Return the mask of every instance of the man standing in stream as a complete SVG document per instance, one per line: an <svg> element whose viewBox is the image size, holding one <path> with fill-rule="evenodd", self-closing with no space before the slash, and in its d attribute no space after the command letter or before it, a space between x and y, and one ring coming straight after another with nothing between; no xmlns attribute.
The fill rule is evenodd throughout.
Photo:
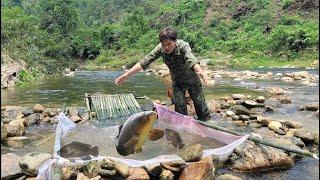
<svg viewBox="0 0 320 180"><path fill-rule="evenodd" d="M159 38L160 42L144 59L134 65L131 69L115 79L115 84L118 85L122 84L127 78L143 69L144 71L148 65L155 61L158 57L162 56L164 62L169 68L172 81L173 95L173 100L175 107L175 111L182 114L187 115L187 103L185 98L186 90L187 90L192 100L199 120L204 121L210 120L211 118L202 89L202 86L200 78L207 84L208 80L202 69L199 64L199 62L196 57L192 54L191 49L188 43L180 39L177 39L177 32L173 29L168 27L161 30L159 34Z"/></svg>

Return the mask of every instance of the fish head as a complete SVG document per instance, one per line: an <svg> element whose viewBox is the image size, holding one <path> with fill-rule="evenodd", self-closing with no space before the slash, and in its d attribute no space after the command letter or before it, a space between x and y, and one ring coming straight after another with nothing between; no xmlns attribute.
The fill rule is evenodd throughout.
<svg viewBox="0 0 320 180"><path fill-rule="evenodd" d="M153 126L154 123L157 118L157 113L153 111L145 111L143 112L137 113L129 117L123 125L122 128L119 128L119 134L117 140L116 148L119 154L126 156L127 155L132 154L140 150Z"/></svg>

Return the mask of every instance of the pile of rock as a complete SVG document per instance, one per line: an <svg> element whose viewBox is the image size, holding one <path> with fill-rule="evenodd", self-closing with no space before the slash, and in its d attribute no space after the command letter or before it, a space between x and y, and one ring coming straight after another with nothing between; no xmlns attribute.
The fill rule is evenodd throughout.
<svg viewBox="0 0 320 180"><path fill-rule="evenodd" d="M25 135L25 128L32 125L44 124L48 123L49 124L54 124L58 123L57 115L62 111L61 108L46 108L39 104L37 104L32 107L12 106L1 106L1 141L8 140L8 138L17 136L21 136ZM67 107L65 113L73 122L78 123L86 122L89 118L89 112L86 108L82 107Z"/></svg>

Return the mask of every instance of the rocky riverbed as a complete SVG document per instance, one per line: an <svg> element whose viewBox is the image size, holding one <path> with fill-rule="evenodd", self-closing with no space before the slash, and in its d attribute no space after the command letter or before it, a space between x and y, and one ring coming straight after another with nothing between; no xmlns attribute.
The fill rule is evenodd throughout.
<svg viewBox="0 0 320 180"><path fill-rule="evenodd" d="M133 168L109 158L93 161L75 167L71 165L63 167L57 174L66 179L76 178L81 179L153 179L187 179L191 177L197 177L205 179L223 179L227 178L240 179L245 176L235 172L268 172L278 170L290 169L306 157L285 151L248 141L236 148L225 163L218 163L215 157L201 158L202 146L198 144L184 148L182 154L177 154L182 160L165 163L158 163L147 167ZM266 95L252 95L237 93L226 95L220 97L207 99L214 119L212 123L227 127L245 133L251 133L260 138L270 139L275 142L294 148L318 153L319 143L319 129L306 127L303 120L294 120L272 115L280 113L283 107L289 106L296 102L289 89L284 89L276 86L272 87L263 87L255 86L254 89L264 91ZM26 154L15 153L10 147L21 148L18 144L29 138L26 133L26 128L44 125L53 125L57 123L56 116L62 109L45 105L35 104L31 106L1 106L2 119L1 126L1 145L10 149L2 150L2 162L6 162L2 167L2 178L12 178L31 179L37 175L40 165L53 156L49 153L39 152L30 152ZM233 81L242 81L258 79L268 79L272 81L280 81L284 83L296 83L300 86L314 88L318 86L318 76L304 71L300 71L289 73L279 73L265 72L261 73L249 71L228 71L222 70L214 71L206 70L207 75L211 78L210 86L214 86L223 78L228 78ZM295 113L305 114L314 121L319 121L319 101L316 100L301 104L295 104L297 108ZM87 122L90 114L86 107L67 107L65 113L70 119L78 124ZM155 71L148 71L162 76L167 71L163 69ZM195 114L191 103L188 107L190 116ZM221 173L221 169L232 169L227 173ZM165 104L161 98L158 102ZM171 109L173 105L167 104Z"/></svg>

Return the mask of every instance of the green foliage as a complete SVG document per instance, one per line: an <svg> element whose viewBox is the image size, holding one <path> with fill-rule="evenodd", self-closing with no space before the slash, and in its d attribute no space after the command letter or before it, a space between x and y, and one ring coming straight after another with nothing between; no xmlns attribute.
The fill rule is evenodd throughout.
<svg viewBox="0 0 320 180"><path fill-rule="evenodd" d="M272 59L273 65L282 53L288 55L292 63L298 58L311 61L318 58L319 28L319 21L313 16L303 16L298 10L290 11L293 0L282 0L280 4L275 4L267 0L249 0L243 1L239 0L216 3L208 0L148 0L111 0L107 1L101 0L36 0L32 1L4 0L1 4L1 48L9 51L13 57L24 59L31 68L38 69L40 73L50 74L57 73L66 67L76 66L79 62L87 64L95 64L110 67L120 67L125 64L134 64L142 58L159 43L158 38L159 30L167 26L174 27L178 32L178 38L183 39L189 43L194 53L198 56L206 57L219 62L211 62L211 64L237 66L250 64L255 65L268 64L268 59ZM242 8L246 10L238 19L232 16ZM214 57L217 51L234 58ZM208 14L211 9L212 15ZM267 26L271 29L266 31ZM208 23L203 22L208 19Z"/></svg>

